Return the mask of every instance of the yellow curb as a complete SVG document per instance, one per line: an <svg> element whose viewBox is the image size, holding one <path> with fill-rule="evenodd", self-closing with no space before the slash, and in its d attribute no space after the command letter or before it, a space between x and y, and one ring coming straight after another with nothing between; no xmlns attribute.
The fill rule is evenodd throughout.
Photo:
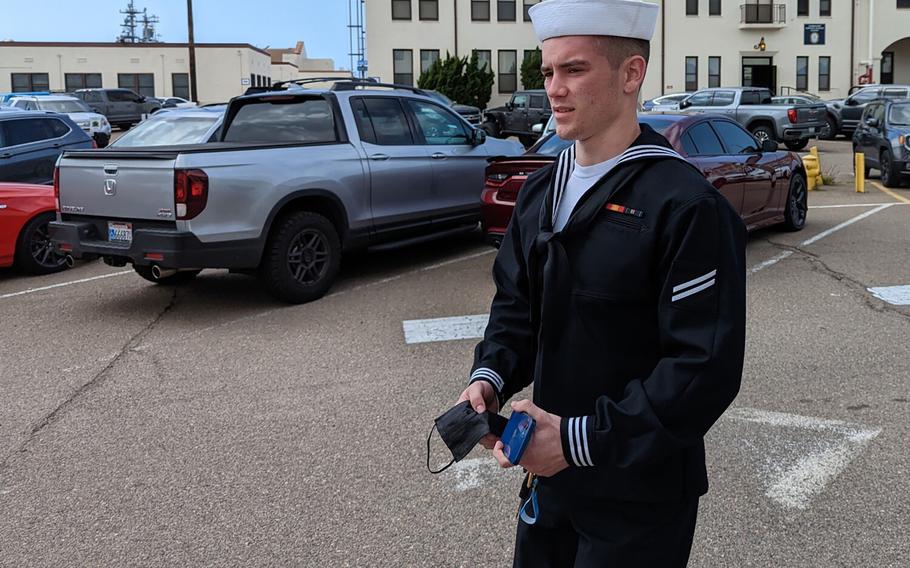
<svg viewBox="0 0 910 568"><path fill-rule="evenodd" d="M906 204L910 204L910 199L895 192L885 187L878 182L869 180L868 184L869 183L884 193L892 197L897 200Z"/></svg>

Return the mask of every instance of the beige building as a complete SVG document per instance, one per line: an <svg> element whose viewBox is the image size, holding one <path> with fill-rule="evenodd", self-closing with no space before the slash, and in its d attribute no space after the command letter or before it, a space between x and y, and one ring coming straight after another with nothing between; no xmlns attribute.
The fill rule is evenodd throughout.
<svg viewBox="0 0 910 568"><path fill-rule="evenodd" d="M129 88L143 95L160 97L175 96L189 99L189 53L187 44L157 43L60 43L0 41L0 92L43 91L70 91L85 87ZM350 71L335 71L332 59L308 59L303 42L298 42L297 47L288 49L264 50L248 44L195 44L198 99L201 104L224 102L244 93L249 86L266 86L275 81L314 77L350 76Z"/></svg>
<svg viewBox="0 0 910 568"><path fill-rule="evenodd" d="M651 61L641 97L648 99L667 93L716 86L766 86L781 94L796 90L814 92L825 98L845 97L852 85L864 82L910 83L910 0L651 0L662 7L652 46ZM521 88L520 67L523 56L538 45L526 11L540 0L366 0L366 24L368 75L383 80L416 85L419 75L437 58L449 53L468 57L475 51L490 64L496 76L490 106L504 103L515 89Z"/></svg>

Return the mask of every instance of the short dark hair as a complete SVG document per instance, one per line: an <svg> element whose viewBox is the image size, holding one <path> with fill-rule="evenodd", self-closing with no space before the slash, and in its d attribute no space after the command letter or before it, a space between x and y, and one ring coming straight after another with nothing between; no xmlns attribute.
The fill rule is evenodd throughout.
<svg viewBox="0 0 910 568"><path fill-rule="evenodd" d="M650 54L650 41L633 38L620 37L616 36L598 36L598 43L603 53L607 58L614 69L618 69L621 64L629 57L636 55L642 56L647 64Z"/></svg>

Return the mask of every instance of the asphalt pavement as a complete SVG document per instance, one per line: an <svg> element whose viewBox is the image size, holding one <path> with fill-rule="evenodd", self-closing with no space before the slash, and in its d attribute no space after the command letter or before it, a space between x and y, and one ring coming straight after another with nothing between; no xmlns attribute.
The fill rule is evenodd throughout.
<svg viewBox="0 0 910 568"><path fill-rule="evenodd" d="M426 472L426 438L435 417L452 405L467 380L478 323L488 311L493 289L489 272L495 254L475 234L395 251L363 254L346 259L340 281L326 298L301 306L285 306L268 297L254 278L209 269L188 285L174 289L150 284L127 269L89 263L50 277L25 277L9 270L0 274L0 566L503 566L510 565L520 472L500 469L482 448L438 477ZM868 289L910 285L910 188L883 191L874 175L863 193L854 193L849 141L819 143L823 172L835 167L838 184L810 194L809 224L797 234L772 228L752 234L748 246L748 329L746 366L740 396L707 436L710 490L702 500L691 566L903 567L910 565L910 347L910 307L879 300ZM406 334L406 321L436 329L423 338ZM433 446L434 465L447 461L438 439Z"/></svg>

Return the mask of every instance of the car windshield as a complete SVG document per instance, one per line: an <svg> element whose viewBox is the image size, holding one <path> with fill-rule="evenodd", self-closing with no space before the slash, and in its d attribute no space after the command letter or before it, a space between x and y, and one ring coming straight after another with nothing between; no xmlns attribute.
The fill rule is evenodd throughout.
<svg viewBox="0 0 910 568"><path fill-rule="evenodd" d="M440 92L436 91L426 91L432 97L448 106L451 106L455 103L445 95Z"/></svg>
<svg viewBox="0 0 910 568"><path fill-rule="evenodd" d="M906 126L910 126L910 104L896 104L892 105L889 117L890 122L894 125Z"/></svg>
<svg viewBox="0 0 910 568"><path fill-rule="evenodd" d="M219 118L218 116L161 116L146 121L132 129L110 146L115 147L138 147L202 143L206 141L203 137Z"/></svg>
<svg viewBox="0 0 910 568"><path fill-rule="evenodd" d="M37 104L41 110L51 111L61 113L70 113L93 112L90 108L81 101L73 100L55 100L43 101L39 100Z"/></svg>
<svg viewBox="0 0 910 568"><path fill-rule="evenodd" d="M548 137L542 138L540 142L528 151L529 154L555 156L572 143L562 139L554 132ZM659 134L662 134L676 121L668 119L654 116L644 115L639 115L640 122L648 125Z"/></svg>

